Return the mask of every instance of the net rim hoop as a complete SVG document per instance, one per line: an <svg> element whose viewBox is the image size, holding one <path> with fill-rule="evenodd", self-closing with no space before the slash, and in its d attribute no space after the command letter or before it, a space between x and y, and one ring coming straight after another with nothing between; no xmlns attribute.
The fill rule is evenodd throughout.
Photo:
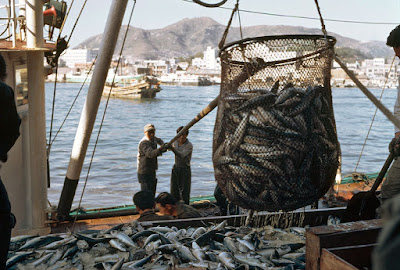
<svg viewBox="0 0 400 270"><path fill-rule="evenodd" d="M336 38L332 36L328 35L329 36L319 35L271 35L267 36L261 36L242 39L234 42L229 43L224 46L220 49L219 55L221 56L221 53L227 50L228 48L245 43L249 41L270 40L291 39L312 39L310 40L327 39L328 41L328 47L333 47L336 43Z"/></svg>

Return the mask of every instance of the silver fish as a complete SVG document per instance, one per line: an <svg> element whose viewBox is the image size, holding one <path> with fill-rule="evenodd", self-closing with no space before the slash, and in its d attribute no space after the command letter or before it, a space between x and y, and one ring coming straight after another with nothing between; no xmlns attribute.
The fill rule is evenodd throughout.
<svg viewBox="0 0 400 270"><path fill-rule="evenodd" d="M274 266L272 265L274 264L264 263L263 263L258 259L254 257L250 257L250 256L244 254L240 254L234 253L233 255L235 259L242 263L253 266L258 267L262 269L269 269L268 267Z"/></svg>
<svg viewBox="0 0 400 270"><path fill-rule="evenodd" d="M203 261L205 257L205 253L204 252L200 247L194 240L192 243L192 252L195 258L199 260L198 261L202 262Z"/></svg>
<svg viewBox="0 0 400 270"><path fill-rule="evenodd" d="M253 244L249 241L241 239L236 239L238 242L244 245L249 249L253 251L255 251L255 248Z"/></svg>
<svg viewBox="0 0 400 270"><path fill-rule="evenodd" d="M181 258L187 261L196 261L196 259L191 252L189 248L183 245L179 244L178 246L177 244L178 253L180 254Z"/></svg>
<svg viewBox="0 0 400 270"><path fill-rule="evenodd" d="M32 266L35 267L39 265L45 264L53 255L53 253L49 253L45 255L44 255L37 260L32 263Z"/></svg>
<svg viewBox="0 0 400 270"><path fill-rule="evenodd" d="M128 246L133 247L137 247L135 243L133 242L131 238L122 232L112 232L111 235L112 235L118 239L123 243Z"/></svg>
<svg viewBox="0 0 400 270"><path fill-rule="evenodd" d="M120 260L120 255L118 254L108 254L106 255L105 255L97 257L94 258L94 262L116 262Z"/></svg>
<svg viewBox="0 0 400 270"><path fill-rule="evenodd" d="M116 249L120 251L125 252L127 251L120 241L116 239L113 239L109 241L110 245Z"/></svg>
<svg viewBox="0 0 400 270"><path fill-rule="evenodd" d="M229 253L227 252L221 252L218 256L219 260L229 269L234 269L235 267L235 265L233 259Z"/></svg>
<svg viewBox="0 0 400 270"><path fill-rule="evenodd" d="M53 265L61 259L64 253L64 251L60 249L58 249L53 255L49 261L48 260L48 265L51 266Z"/></svg>

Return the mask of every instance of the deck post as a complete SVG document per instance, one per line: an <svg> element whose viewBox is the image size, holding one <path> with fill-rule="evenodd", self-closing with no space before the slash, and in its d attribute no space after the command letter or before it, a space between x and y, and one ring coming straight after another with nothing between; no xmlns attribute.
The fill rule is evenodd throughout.
<svg viewBox="0 0 400 270"><path fill-rule="evenodd" d="M125 12L128 0L114 0L112 3L106 25L103 35L98 57L96 63L83 110L81 116L74 143L66 176L57 211L57 219L64 220L68 218L75 194L83 164L89 142L95 121L103 90L107 75L118 38L119 31L122 23L123 15Z"/></svg>
<svg viewBox="0 0 400 270"><path fill-rule="evenodd" d="M46 148L46 128L45 105L45 91L43 71L44 52L43 51L44 44L43 33L43 17L42 12L43 6L41 1L31 0L26 0L27 48L35 50L27 52L28 85L29 93L29 112L28 116L29 128L29 161L31 181L28 194L31 196L31 211L29 221L26 219L24 226L32 229L45 231L48 230L45 220L47 219L46 213L47 203L47 171Z"/></svg>

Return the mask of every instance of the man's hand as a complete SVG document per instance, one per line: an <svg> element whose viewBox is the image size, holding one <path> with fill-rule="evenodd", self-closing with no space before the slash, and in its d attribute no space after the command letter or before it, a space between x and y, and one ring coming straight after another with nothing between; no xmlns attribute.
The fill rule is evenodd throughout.
<svg viewBox="0 0 400 270"><path fill-rule="evenodd" d="M168 144L166 143L162 145L161 145L159 149L160 149L161 153L163 153L167 151L168 149Z"/></svg>
<svg viewBox="0 0 400 270"><path fill-rule="evenodd" d="M400 145L398 142L396 145L396 142L398 138L393 138L390 143L389 146L389 152L394 154L396 157L400 156Z"/></svg>
<svg viewBox="0 0 400 270"><path fill-rule="evenodd" d="M172 144L167 143L167 148L168 150L172 150Z"/></svg>

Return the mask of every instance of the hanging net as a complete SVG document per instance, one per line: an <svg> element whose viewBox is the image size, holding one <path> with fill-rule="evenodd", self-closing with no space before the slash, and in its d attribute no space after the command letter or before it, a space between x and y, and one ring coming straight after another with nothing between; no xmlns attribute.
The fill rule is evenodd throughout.
<svg viewBox="0 0 400 270"><path fill-rule="evenodd" d="M330 72L335 39L329 36L313 35L288 35L284 36L267 36L241 40L223 47L220 54L222 69L221 86L213 142L213 163L217 182L227 198L233 203L247 209L275 211L280 210L290 211L310 204L322 197L333 184L339 163L339 150L332 105L330 82Z"/></svg>

